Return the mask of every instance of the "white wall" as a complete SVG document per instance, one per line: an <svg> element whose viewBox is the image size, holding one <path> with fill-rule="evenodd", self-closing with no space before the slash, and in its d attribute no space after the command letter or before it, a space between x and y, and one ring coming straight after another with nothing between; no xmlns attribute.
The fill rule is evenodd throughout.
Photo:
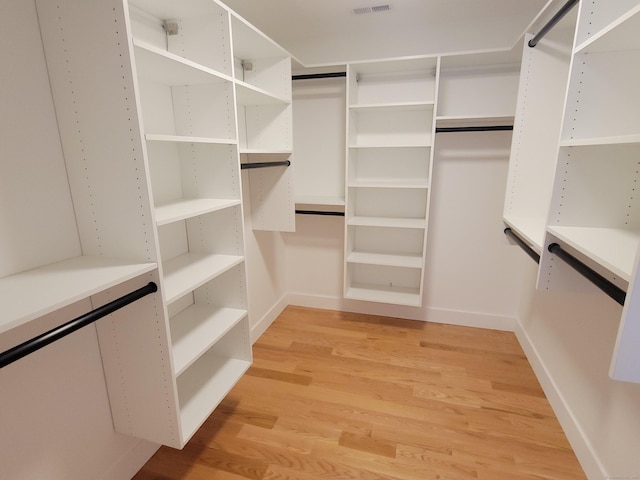
<svg viewBox="0 0 640 480"><path fill-rule="evenodd" d="M608 373L622 307L591 286L576 273L575 282L584 284L587 293L561 294L535 290L536 264L530 261L521 290L521 304L516 332L553 407L590 479L640 479L640 385L610 380Z"/></svg>

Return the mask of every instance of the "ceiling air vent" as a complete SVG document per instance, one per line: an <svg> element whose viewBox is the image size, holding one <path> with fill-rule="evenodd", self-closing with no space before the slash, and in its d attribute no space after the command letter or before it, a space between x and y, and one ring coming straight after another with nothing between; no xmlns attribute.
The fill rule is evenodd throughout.
<svg viewBox="0 0 640 480"><path fill-rule="evenodd" d="M353 9L353 13L357 15L364 14L389 11L390 9L390 5L388 4L384 4L386 5L382 5L367 7L362 7Z"/></svg>

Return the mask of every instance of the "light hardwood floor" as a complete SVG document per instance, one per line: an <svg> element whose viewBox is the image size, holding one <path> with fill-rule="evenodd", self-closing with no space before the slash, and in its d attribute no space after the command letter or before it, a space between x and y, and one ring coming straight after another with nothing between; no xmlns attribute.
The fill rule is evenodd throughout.
<svg viewBox="0 0 640 480"><path fill-rule="evenodd" d="M162 447L134 478L138 480L294 480L337 479L380 480L535 480L569 480L586 479L513 333L289 306L254 345L254 365L182 451Z"/></svg>

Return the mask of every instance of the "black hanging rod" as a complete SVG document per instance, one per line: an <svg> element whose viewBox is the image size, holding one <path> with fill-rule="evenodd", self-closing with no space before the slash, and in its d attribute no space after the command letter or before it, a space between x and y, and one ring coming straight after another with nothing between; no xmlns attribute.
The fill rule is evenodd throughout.
<svg viewBox="0 0 640 480"><path fill-rule="evenodd" d="M307 74L293 75L291 80L319 79L324 78L331 78L346 77L346 72L334 72L330 73Z"/></svg>
<svg viewBox="0 0 640 480"><path fill-rule="evenodd" d="M286 161L270 162L245 163L241 164L241 169L250 169L263 168L281 166L290 166L291 162L287 159Z"/></svg>
<svg viewBox="0 0 640 480"><path fill-rule="evenodd" d="M511 228L508 227L504 229L505 236L506 235L515 241L517 245L521 247L535 262L539 264L540 260L540 255L536 252L514 232Z"/></svg>
<svg viewBox="0 0 640 480"><path fill-rule="evenodd" d="M64 324L35 337L0 354L0 368L4 367L50 344L82 328L149 294L157 291L157 286L154 282L150 282L145 286L93 310Z"/></svg>
<svg viewBox="0 0 640 480"><path fill-rule="evenodd" d="M619 304L623 306L625 302L626 292L592 269L566 251L558 243L551 243L548 247L549 252L553 253L566 262L570 266L599 288L605 293Z"/></svg>
<svg viewBox="0 0 640 480"><path fill-rule="evenodd" d="M563 6L543 27L528 43L528 46L532 48L536 46L540 39L542 39L546 34L550 30L572 9L580 0L568 0Z"/></svg>
<svg viewBox="0 0 640 480"><path fill-rule="evenodd" d="M436 127L436 133L466 132L489 131L509 131L513 130L513 125L494 125L492 126L477 126L455 127Z"/></svg>
<svg viewBox="0 0 640 480"><path fill-rule="evenodd" d="M329 211L306 210L295 210L295 214L310 215L332 216L340 216L345 217L345 212Z"/></svg>

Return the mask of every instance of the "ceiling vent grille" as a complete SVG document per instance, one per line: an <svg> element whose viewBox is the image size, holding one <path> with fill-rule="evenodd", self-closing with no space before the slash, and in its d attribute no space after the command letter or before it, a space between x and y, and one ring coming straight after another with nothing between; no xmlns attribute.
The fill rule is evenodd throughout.
<svg viewBox="0 0 640 480"><path fill-rule="evenodd" d="M381 5L369 7L362 7L353 9L353 13L357 15L389 11L390 9L390 5L388 4L384 4L386 5Z"/></svg>

